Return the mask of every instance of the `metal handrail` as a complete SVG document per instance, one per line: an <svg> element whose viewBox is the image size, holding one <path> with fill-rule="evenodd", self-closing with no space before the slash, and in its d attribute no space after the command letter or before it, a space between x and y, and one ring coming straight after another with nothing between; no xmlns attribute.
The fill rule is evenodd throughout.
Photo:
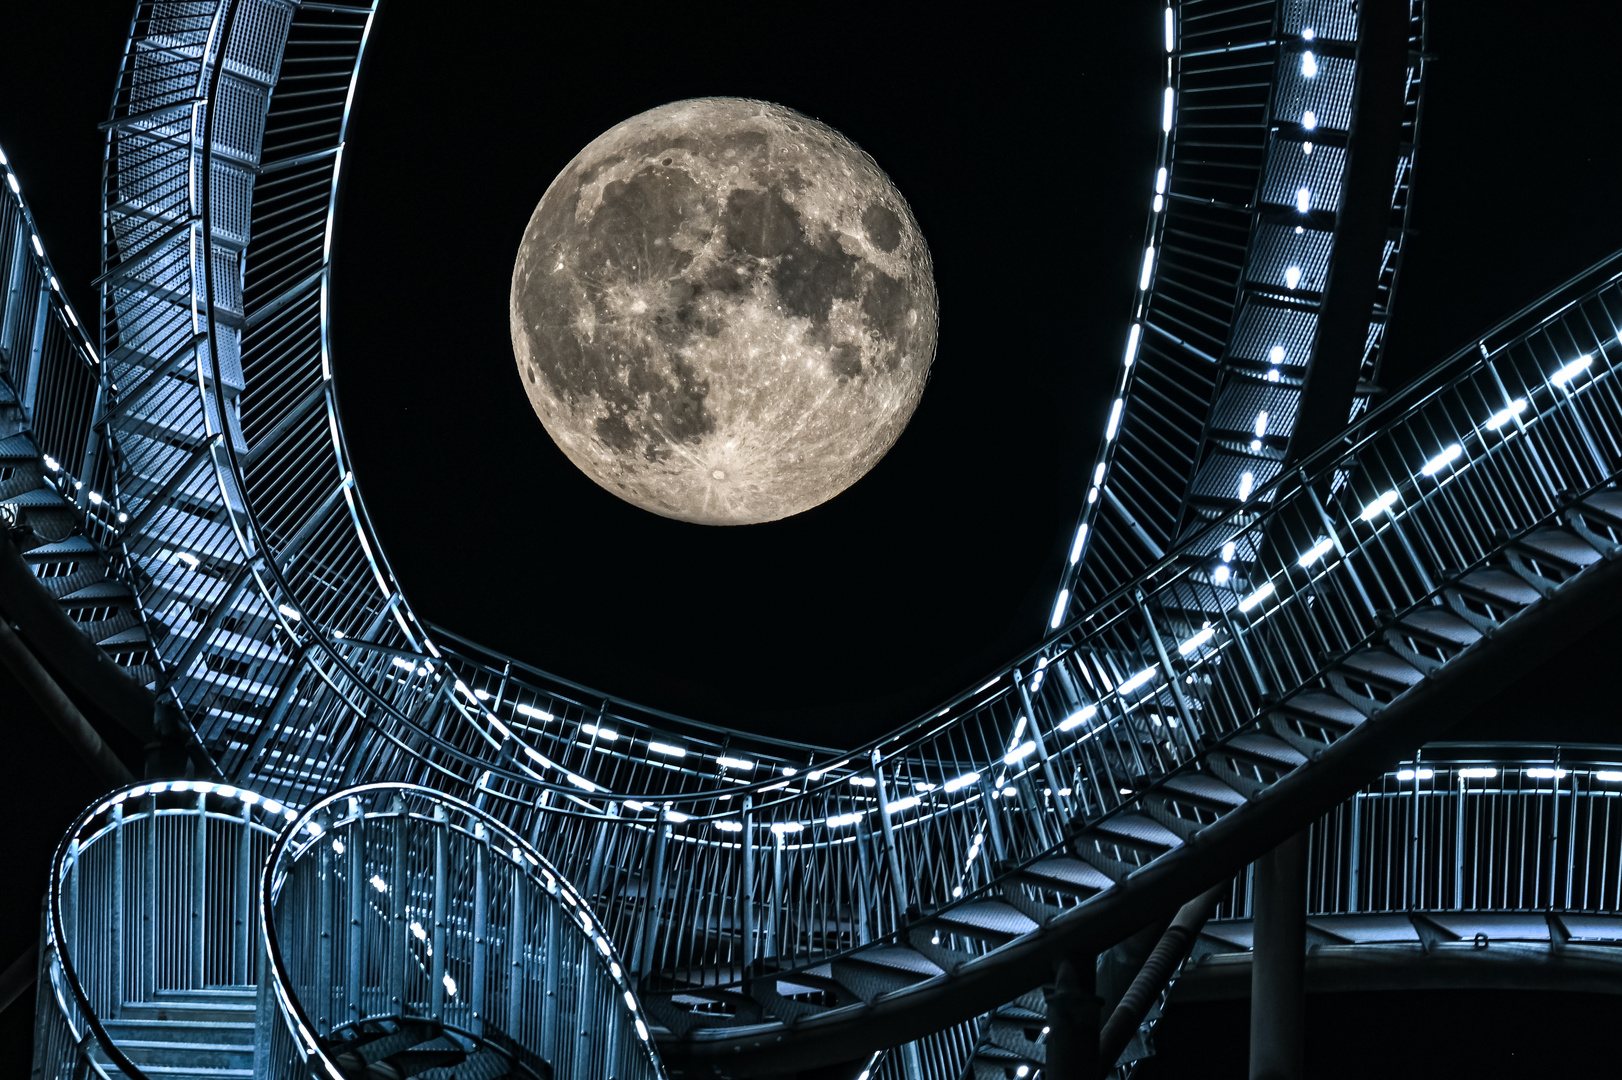
<svg viewBox="0 0 1622 1080"><path fill-rule="evenodd" d="M130 1060L105 1028L101 1012L81 977L64 908L64 895L85 852L108 836L116 836L120 842L117 854L122 855L122 828L162 813L202 814L274 836L278 829L252 817L254 812L280 826L294 811L254 792L206 781L159 781L127 785L112 792L79 814L58 844L51 862L45 921L46 938L42 943L42 971L49 976L51 996L56 1006L55 1018L41 1017L35 1022L41 1029L35 1040L45 1054L68 1055L105 1080L109 1074L90 1052L94 1044L123 1076L133 1080L146 1080L147 1074ZM124 1001L124 950L115 946L112 1001L115 1008ZM209 814L206 807L209 798L236 803L241 816ZM160 797L168 803L181 794L198 800L178 810L160 810ZM122 812L137 799L150 799L151 810L126 818ZM113 927L114 942L141 937L119 923ZM70 1037L66 1042L50 1038L49 1027L54 1023L63 1024ZM113 896L115 920L124 907L122 894ZM252 970L252 958L238 957L238 962ZM148 942L149 953L157 951L157 942ZM156 912L148 914L148 921L156 922ZM78 925L79 912L74 911L73 924ZM157 881L156 867L147 867ZM114 881L121 881L121 868Z"/></svg>
<svg viewBox="0 0 1622 1080"><path fill-rule="evenodd" d="M607 979L606 993L575 985L581 1004L599 1009L593 1022L610 1058L630 1044L640 1045L643 1070L631 1073L661 1079L665 1074L634 989L617 949L575 888L525 841L475 806L417 785L374 783L338 791L312 804L288 824L273 845L259 878L259 930L269 962L269 982L285 1026L267 1063L289 1077L311 1070L341 1077L330 1050L332 1033L367 1020L404 1017L429 1019L478 1042L495 1038L533 1053L579 1043L555 1030L564 1008L555 988L548 990L539 1013L522 1002L527 970L543 971L555 983L567 963L561 950L574 947L593 980ZM592 1066L577 1048L552 1066L554 1077L587 1076ZM366 987L367 971L384 971L376 994ZM348 1015L329 1015L341 989ZM337 877L342 876L348 900L337 898ZM301 940L284 940L289 919ZM473 881L464 880L468 855L473 865ZM311 947L321 950L309 973ZM313 985L315 1001L300 991ZM506 1004L492 999L505 988ZM340 948L346 968L337 971Z"/></svg>

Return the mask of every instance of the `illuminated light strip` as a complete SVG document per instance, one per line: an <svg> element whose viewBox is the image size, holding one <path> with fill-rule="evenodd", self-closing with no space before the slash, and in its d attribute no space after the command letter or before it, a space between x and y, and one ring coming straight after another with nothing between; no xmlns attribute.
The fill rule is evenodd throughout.
<svg viewBox="0 0 1622 1080"><path fill-rule="evenodd" d="M771 825L771 831L776 835L781 836L785 834L797 833L803 830L803 824L790 822L779 822Z"/></svg>
<svg viewBox="0 0 1622 1080"><path fill-rule="evenodd" d="M1362 509L1360 516L1361 520L1368 522L1388 511L1398 500L1399 496L1396 490L1388 490Z"/></svg>
<svg viewBox="0 0 1622 1080"><path fill-rule="evenodd" d="M1207 625L1204 629L1180 644L1178 649L1180 656L1187 657L1211 640L1215 634L1215 629Z"/></svg>
<svg viewBox="0 0 1622 1080"><path fill-rule="evenodd" d="M553 714L528 705L516 703L512 706L516 713L534 719L545 721L550 721L554 719Z"/></svg>
<svg viewBox="0 0 1622 1080"><path fill-rule="evenodd" d="M1525 398L1518 398L1513 401L1504 409L1493 415L1484 425L1487 430L1497 431L1524 412L1528 404Z"/></svg>
<svg viewBox="0 0 1622 1080"><path fill-rule="evenodd" d="M1586 354L1565 365L1551 377L1551 382L1554 386L1564 388L1569 382L1591 366L1593 358L1591 354Z"/></svg>
<svg viewBox="0 0 1622 1080"><path fill-rule="evenodd" d="M1113 404L1105 435L1105 442L1113 441L1118 430L1124 405L1124 398L1117 398Z"/></svg>
<svg viewBox="0 0 1622 1080"><path fill-rule="evenodd" d="M1119 693L1124 695L1136 691L1155 677L1159 665L1154 665L1141 671L1124 682L1117 688Z"/></svg>
<svg viewBox="0 0 1622 1080"><path fill-rule="evenodd" d="M717 763L722 766L747 771L751 771L756 768L756 763L747 760L733 757L722 756L717 758Z"/></svg>
<svg viewBox="0 0 1622 1080"><path fill-rule="evenodd" d="M1174 51L1175 45L1175 16L1172 8L1168 5L1164 12L1165 44L1166 51L1170 53Z"/></svg>
<svg viewBox="0 0 1622 1080"><path fill-rule="evenodd" d="M1164 92L1162 126L1163 132L1169 133L1173 126L1175 91L1173 87L1167 86Z"/></svg>
<svg viewBox="0 0 1622 1080"><path fill-rule="evenodd" d="M1155 250L1152 244L1146 248L1144 259L1141 271L1139 289L1143 291L1148 289L1153 273Z"/></svg>
<svg viewBox="0 0 1622 1080"><path fill-rule="evenodd" d="M907 796L890 803L888 809L888 813L892 815L918 806L921 802L920 797L914 795L912 796Z"/></svg>
<svg viewBox="0 0 1622 1080"><path fill-rule="evenodd" d="M1429 477L1434 475L1463 455L1462 445L1454 443L1426 463L1421 470L1422 475Z"/></svg>
<svg viewBox="0 0 1622 1080"><path fill-rule="evenodd" d="M1303 568L1309 567L1325 556L1334 546L1333 538L1322 538L1298 558L1298 565Z"/></svg>
<svg viewBox="0 0 1622 1080"><path fill-rule="evenodd" d="M1060 589L1050 620L1050 629L1057 629L1062 621L1070 596L1069 588ZM1075 553L1079 556L1080 545L1078 536L1078 541ZM1076 562L1073 557L1072 563Z"/></svg>
<svg viewBox="0 0 1622 1080"><path fill-rule="evenodd" d="M687 755L687 750L683 747L656 741L648 741L648 747L649 751L671 757L682 758Z"/></svg>
<svg viewBox="0 0 1622 1080"><path fill-rule="evenodd" d="M1124 355L1123 367L1130 367L1134 361L1141 339L1141 323L1134 322L1129 331L1128 341Z"/></svg>
<svg viewBox="0 0 1622 1080"><path fill-rule="evenodd" d="M954 793L979 781L981 775L977 772L969 772L947 781L941 786L946 793Z"/></svg>
<svg viewBox="0 0 1622 1080"><path fill-rule="evenodd" d="M865 818L866 814L853 812L834 816L827 818L825 823L827 827L836 828L857 824Z"/></svg>
<svg viewBox="0 0 1622 1080"><path fill-rule="evenodd" d="M1267 582L1239 603L1238 610L1243 613L1249 612L1275 593L1276 589L1272 582Z"/></svg>
<svg viewBox="0 0 1622 1080"><path fill-rule="evenodd" d="M1003 759L1003 763L1009 765L1017 764L1036 751L1035 741L1027 741L1007 753Z"/></svg>
<svg viewBox="0 0 1622 1080"><path fill-rule="evenodd" d="M1078 526L1069 557L1069 564L1073 566L1079 561L1088 528L1087 523L1083 523Z"/></svg>
<svg viewBox="0 0 1622 1080"><path fill-rule="evenodd" d="M1417 770L1411 769L1404 769L1397 772L1396 776L1399 781L1428 780L1434 778L1434 770L1426 768L1421 768Z"/></svg>
<svg viewBox="0 0 1622 1080"><path fill-rule="evenodd" d="M1472 779L1487 779L1496 777L1498 770L1492 767L1473 767L1458 770L1458 774L1461 778ZM1617 773L1617 777L1622 778L1622 773Z"/></svg>
<svg viewBox="0 0 1622 1080"><path fill-rule="evenodd" d="M1537 767L1526 769L1526 775L1535 779L1562 779L1568 774L1568 770L1560 768Z"/></svg>
<svg viewBox="0 0 1622 1080"><path fill-rule="evenodd" d="M1073 713L1057 725L1058 730L1063 731L1071 730L1095 716L1098 710L1096 705L1088 705Z"/></svg>
<svg viewBox="0 0 1622 1080"><path fill-rule="evenodd" d="M741 832L744 829L742 823L735 821L723 820L719 820L712 823L714 827L724 832L733 833Z"/></svg>

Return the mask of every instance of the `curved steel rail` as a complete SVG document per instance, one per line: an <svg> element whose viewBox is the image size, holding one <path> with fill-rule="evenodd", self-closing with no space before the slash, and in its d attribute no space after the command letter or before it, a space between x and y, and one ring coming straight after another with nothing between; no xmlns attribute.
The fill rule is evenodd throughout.
<svg viewBox="0 0 1622 1080"><path fill-rule="evenodd" d="M41 986L35 1036L35 1075L49 1077L121 1075L129 1080L144 1080L148 1075L107 1028L121 1017L153 1004L176 1006L174 995L221 986L243 987L255 984L259 965L250 940L254 877L273 838L294 812L253 792L202 780L133 784L113 792L78 816L59 844L52 861L41 947Z"/></svg>
<svg viewBox="0 0 1622 1080"><path fill-rule="evenodd" d="M344 1062L382 1024L408 1033L416 1025L422 1043L452 1057L461 1053L471 1072L520 1076L662 1078L665 1074L633 989L614 947L576 890L524 841L473 806L424 787L371 783L339 791L310 806L279 835L260 876L260 924L272 989L284 1023L261 1033L268 1077L326 1075L338 1080L362 1070Z"/></svg>

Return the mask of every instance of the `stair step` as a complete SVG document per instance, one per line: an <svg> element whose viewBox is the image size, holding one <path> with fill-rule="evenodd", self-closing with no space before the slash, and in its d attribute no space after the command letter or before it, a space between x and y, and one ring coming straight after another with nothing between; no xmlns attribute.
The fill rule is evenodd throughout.
<svg viewBox="0 0 1622 1080"><path fill-rule="evenodd" d="M1413 611L1396 622L1396 629L1449 646L1466 647L1481 639L1481 633L1464 620L1444 609L1432 607Z"/></svg>
<svg viewBox="0 0 1622 1080"><path fill-rule="evenodd" d="M1535 589L1520 578L1506 571L1488 569L1475 571L1460 578L1459 587L1497 603L1517 608L1527 606L1542 598Z"/></svg>
<svg viewBox="0 0 1622 1080"><path fill-rule="evenodd" d="M1313 691L1294 696L1283 703L1282 710L1314 722L1333 724L1348 729L1356 727L1364 721L1365 717L1342 698L1320 691Z"/></svg>
<svg viewBox="0 0 1622 1080"><path fill-rule="evenodd" d="M1601 490L1593 493L1581 500L1579 504L1585 511L1608 518L1613 525L1622 526L1622 491L1610 490Z"/></svg>
<svg viewBox="0 0 1622 1080"><path fill-rule="evenodd" d="M1199 803L1218 810L1231 809L1243 805L1247 800L1239 793L1212 777L1202 773L1186 773L1170 777L1163 785L1163 790L1188 801Z"/></svg>
<svg viewBox="0 0 1622 1080"><path fill-rule="evenodd" d="M1346 657L1339 664L1340 668L1361 678L1382 683L1392 688L1401 690L1414 686L1424 679L1423 673L1391 653L1377 649L1369 649Z"/></svg>
<svg viewBox="0 0 1622 1080"><path fill-rule="evenodd" d="M1128 812L1119 814L1100 823L1086 831L1092 834L1100 835L1112 841L1124 842L1136 846L1148 845L1161 851L1182 845L1182 840L1165 827L1142 814Z"/></svg>
<svg viewBox="0 0 1622 1080"><path fill-rule="evenodd" d="M1305 756L1281 740L1270 736L1258 734L1243 734L1224 743L1222 749L1236 756L1246 758L1274 767L1294 768L1307 762Z"/></svg>
<svg viewBox="0 0 1622 1080"><path fill-rule="evenodd" d="M942 927L971 937L988 938L1001 943L1037 929L1038 924L1010 905L997 901L982 901L957 906L938 914L934 919Z"/></svg>
<svg viewBox="0 0 1622 1080"><path fill-rule="evenodd" d="M70 506L53 487L40 487L6 498L5 502L26 509L66 509Z"/></svg>
<svg viewBox="0 0 1622 1080"><path fill-rule="evenodd" d="M1033 863L1019 872L1021 878L1045 888L1072 895L1085 896L1107 889L1114 884L1112 879L1084 860L1064 857L1054 857Z"/></svg>
<svg viewBox="0 0 1622 1080"><path fill-rule="evenodd" d="M1561 564L1570 570L1580 570L1600 560L1600 554L1584 541L1568 532L1554 528L1541 528L1517 540L1517 546L1539 558L1547 559Z"/></svg>
<svg viewBox="0 0 1622 1080"><path fill-rule="evenodd" d="M115 1042L122 1046L129 1041L157 1040L160 1035L177 1032L193 1042L215 1045L252 1045L255 1025L251 1022L188 1021L182 1025L169 1021L118 1018L103 1020L103 1025Z"/></svg>

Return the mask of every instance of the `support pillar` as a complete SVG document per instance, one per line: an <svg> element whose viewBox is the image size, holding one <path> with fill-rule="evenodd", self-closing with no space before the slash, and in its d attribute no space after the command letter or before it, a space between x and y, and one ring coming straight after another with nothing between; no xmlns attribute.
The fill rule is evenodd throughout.
<svg viewBox="0 0 1622 1080"><path fill-rule="evenodd" d="M1096 957L1089 953L1064 957L1057 965L1054 985L1044 988L1048 1028L1044 1080L1096 1080L1099 1075L1098 1051L1101 1004L1096 992Z"/></svg>
<svg viewBox="0 0 1622 1080"><path fill-rule="evenodd" d="M1304 981L1307 833L1304 829L1255 862L1253 905L1254 918L1249 1069L1249 1080L1301 1080L1303 1073Z"/></svg>

